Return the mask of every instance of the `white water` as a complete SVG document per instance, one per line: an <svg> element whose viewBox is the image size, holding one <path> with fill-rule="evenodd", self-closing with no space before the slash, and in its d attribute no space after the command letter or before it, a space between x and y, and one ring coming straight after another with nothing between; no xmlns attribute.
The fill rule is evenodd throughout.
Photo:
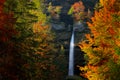
<svg viewBox="0 0 120 80"><path fill-rule="evenodd" d="M71 39L70 43L69 56L69 67L68 76L73 76L74 74L74 30L73 30Z"/></svg>

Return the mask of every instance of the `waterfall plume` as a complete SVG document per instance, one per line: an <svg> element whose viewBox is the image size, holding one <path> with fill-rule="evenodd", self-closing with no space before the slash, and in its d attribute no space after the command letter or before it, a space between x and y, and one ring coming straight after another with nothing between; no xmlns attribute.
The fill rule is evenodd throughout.
<svg viewBox="0 0 120 80"><path fill-rule="evenodd" d="M69 65L68 76L73 76L74 74L74 30L73 30L71 38L70 43L69 56Z"/></svg>

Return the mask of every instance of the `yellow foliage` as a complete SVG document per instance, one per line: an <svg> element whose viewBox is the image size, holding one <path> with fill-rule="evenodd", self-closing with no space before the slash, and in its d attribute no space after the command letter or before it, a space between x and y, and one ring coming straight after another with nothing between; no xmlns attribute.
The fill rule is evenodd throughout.
<svg viewBox="0 0 120 80"><path fill-rule="evenodd" d="M116 39L115 42L116 45L120 47L120 39Z"/></svg>
<svg viewBox="0 0 120 80"><path fill-rule="evenodd" d="M48 26L42 26L42 22L36 22L35 24L34 22L33 28L33 32L36 33L42 32L45 33L48 28ZM44 33L43 35L45 35Z"/></svg>

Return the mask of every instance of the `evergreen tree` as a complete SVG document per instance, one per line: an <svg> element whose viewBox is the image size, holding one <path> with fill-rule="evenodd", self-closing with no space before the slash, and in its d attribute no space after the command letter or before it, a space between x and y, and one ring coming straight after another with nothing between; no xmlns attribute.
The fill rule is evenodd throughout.
<svg viewBox="0 0 120 80"><path fill-rule="evenodd" d="M48 80L46 79L53 80L57 80L62 79L64 78L60 76L63 76L65 72L65 68L63 65L67 64L65 63L60 63L60 61L65 60L63 54L61 54L57 56L57 54L59 54L55 48L54 41L54 36L51 32L49 28L50 28L49 24L47 24L47 18L45 14L43 12L44 8L43 7L43 2L40 0L7 0L3 2L1 0L1 4L5 6L0 6L0 10L4 11L6 13L4 18L2 17L0 17L0 19L3 19L2 23L3 22L5 21L5 24L0 24L5 26L5 29L7 33L4 35L1 34L5 33L4 30L1 29L3 27L0 27L0 41L2 41L3 42L0 46L0 53L1 57L0 58L0 62L3 64L1 65L0 66L0 79L5 80L9 79L12 80ZM2 38L1 36L5 37L6 38ZM10 18L9 16L10 13ZM5 35L7 34L8 36ZM7 43L6 41L7 39ZM8 43L9 41L9 45Z"/></svg>

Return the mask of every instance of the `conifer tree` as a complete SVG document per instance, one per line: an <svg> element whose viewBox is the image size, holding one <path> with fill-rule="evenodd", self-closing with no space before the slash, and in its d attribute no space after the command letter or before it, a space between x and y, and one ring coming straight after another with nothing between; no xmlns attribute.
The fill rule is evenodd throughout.
<svg viewBox="0 0 120 80"><path fill-rule="evenodd" d="M61 63L59 62L63 60L64 56L62 54L58 56L56 56L56 53L58 53L55 48L55 46L53 42L54 36L51 32L49 28L49 24L47 24L47 18L45 14L43 12L43 4L41 0L5 0L7 1L0 3L5 6L1 6L0 4L0 9L4 11L6 13L4 18L2 17L0 17L1 21L3 19L3 21L1 22L5 22L7 24L2 23L7 27L5 27L6 32L8 32L4 35L2 36L6 38L1 37L3 33L5 33L1 28L3 28L4 27L0 27L1 30L0 31L0 43L4 42L3 46L0 45L0 55L2 55L0 58L0 62L2 63L2 67L0 64L0 79L5 80L9 79L12 80L45 80L49 79L50 80L55 80L62 79L64 78L60 76L63 76L65 69L62 65L60 65L64 63L65 62ZM10 42L10 46L9 47L8 42ZM10 20L12 22L7 22ZM9 35L6 37L6 34ZM12 13L12 16L11 14L9 13ZM8 40L7 42L5 41ZM10 31L9 29L10 27ZM62 59L61 57L62 55Z"/></svg>

